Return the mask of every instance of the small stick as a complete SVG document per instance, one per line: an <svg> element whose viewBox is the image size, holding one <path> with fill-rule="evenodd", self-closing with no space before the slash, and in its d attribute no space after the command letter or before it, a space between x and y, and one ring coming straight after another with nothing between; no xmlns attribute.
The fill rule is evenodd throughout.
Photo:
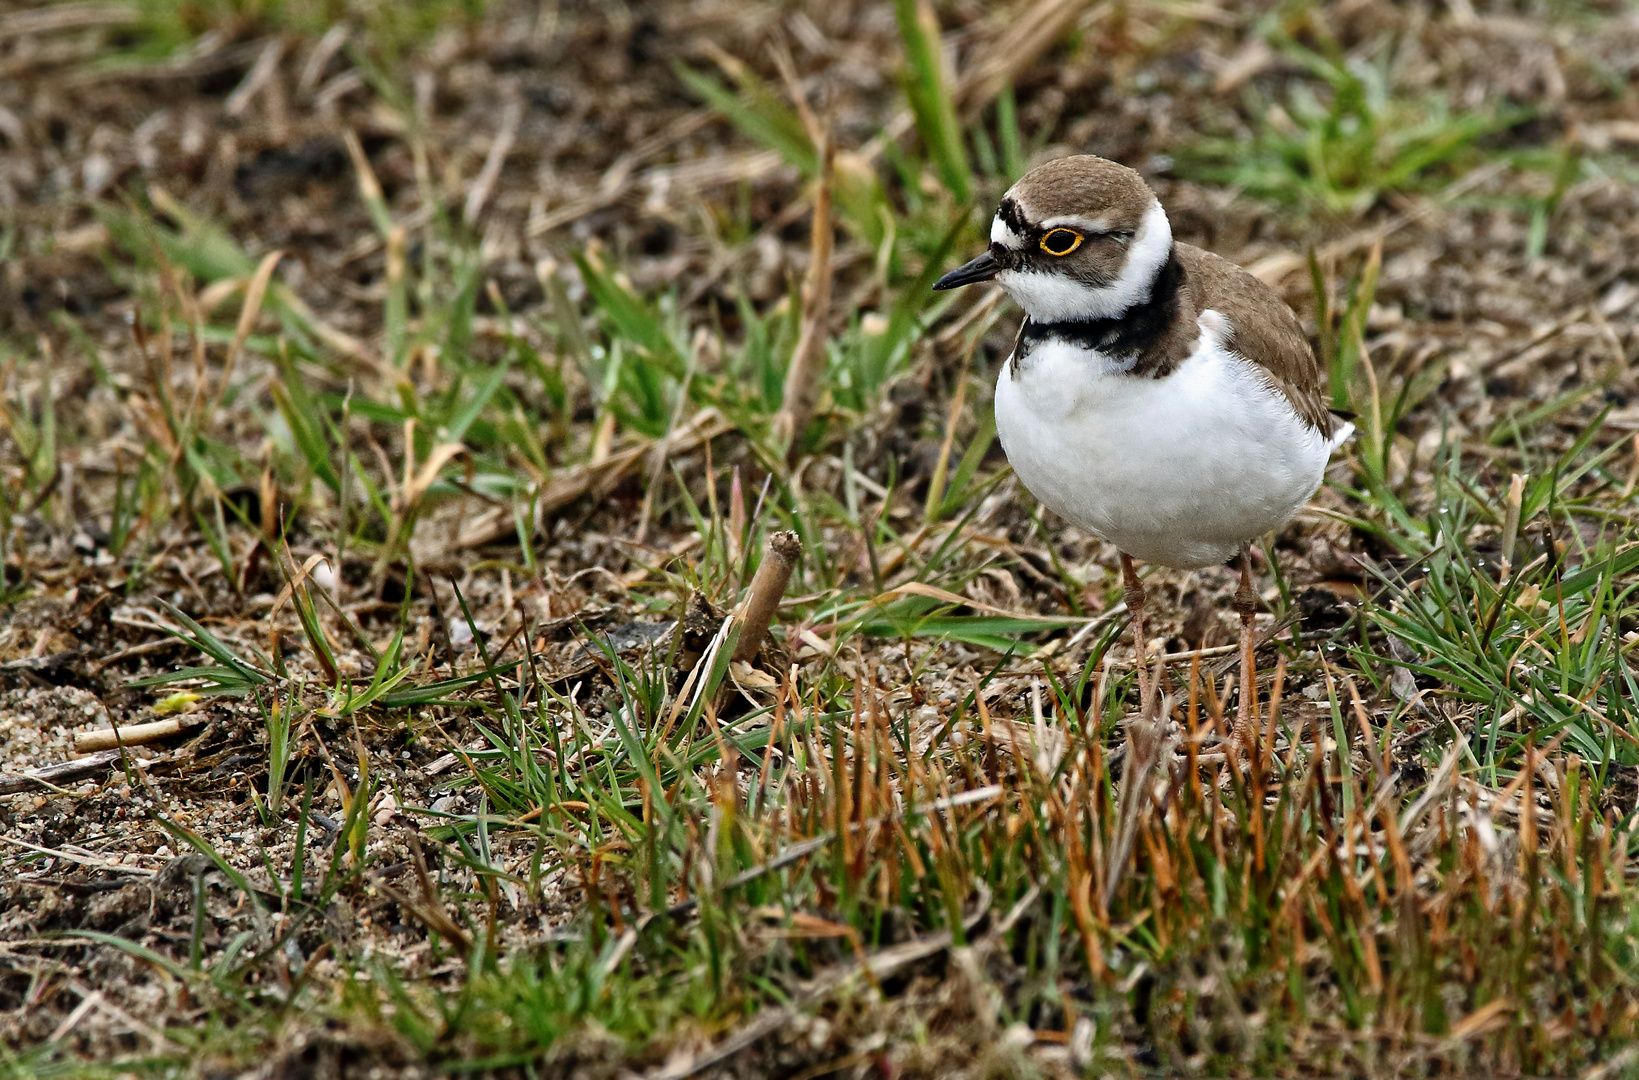
<svg viewBox="0 0 1639 1080"><path fill-rule="evenodd" d="M520 101L514 100L506 104L496 134L477 177L469 188L463 209L463 219L469 227L477 223L501 173L506 158L515 142L522 115L522 107Z"/></svg>
<svg viewBox="0 0 1639 1080"><path fill-rule="evenodd" d="M26 770L18 774L0 773L0 797L40 789L53 790L60 784L82 779L116 768L124 752L121 748L102 751L87 757ZM152 766L165 758L143 762Z"/></svg>
<svg viewBox="0 0 1639 1080"><path fill-rule="evenodd" d="M146 642L116 651L88 664L88 673L94 675L120 661L169 647L179 647L186 643L174 638L167 637Z"/></svg>
<svg viewBox="0 0 1639 1080"><path fill-rule="evenodd" d="M755 657L766 635L780 600L783 596L796 562L802 552L802 546L795 532L781 531L770 534L764 556L748 589L746 597L736 615L742 629L732 659L747 662Z"/></svg>
<svg viewBox="0 0 1639 1080"><path fill-rule="evenodd" d="M1139 686L1141 715L1147 707L1150 694L1146 669L1146 646L1144 621L1145 591L1130 556L1123 552L1119 556L1124 582L1126 607L1129 614L1134 641L1134 654L1133 665Z"/></svg>
<svg viewBox="0 0 1639 1080"><path fill-rule="evenodd" d="M1118 788L1115 830L1112 836L1101 904L1108 910L1123 879L1139 828L1151 813L1155 803L1152 785L1159 766L1171 757L1166 724L1167 704L1161 700L1160 687L1164 676L1163 661L1157 658L1151 679L1147 685L1139 713L1125 721L1127 761ZM1152 713L1151 692L1156 694Z"/></svg>
<svg viewBox="0 0 1639 1080"><path fill-rule="evenodd" d="M180 733L189 728L197 725L199 721L192 718L176 717L158 721L116 728L100 729L75 735L74 750L80 753L90 753L108 750L121 746L145 745Z"/></svg>
<svg viewBox="0 0 1639 1080"><path fill-rule="evenodd" d="M1510 488L1505 506L1505 518L1501 542L1501 561L1500 580L1505 582L1511 576L1513 559L1518 536L1522 508L1524 483L1528 480L1526 475L1516 473L1511 476ZM1639 445L1639 437L1636 437L1636 445Z"/></svg>
<svg viewBox="0 0 1639 1080"><path fill-rule="evenodd" d="M1234 596L1234 603L1241 621L1240 648L1240 691L1233 733L1244 751L1253 751L1258 729L1257 685L1254 636L1257 595L1252 586L1250 544L1243 544L1240 554L1240 584ZM1251 760L1257 762L1255 754Z"/></svg>
<svg viewBox="0 0 1639 1080"><path fill-rule="evenodd" d="M772 422L772 436L790 458L794 456L813 413L819 379L826 365L825 341L832 286L832 244L831 199L835 142L826 132L821 149L822 171L815 190L812 222L810 263L803 291L803 306L799 336L786 376L782 405Z"/></svg>

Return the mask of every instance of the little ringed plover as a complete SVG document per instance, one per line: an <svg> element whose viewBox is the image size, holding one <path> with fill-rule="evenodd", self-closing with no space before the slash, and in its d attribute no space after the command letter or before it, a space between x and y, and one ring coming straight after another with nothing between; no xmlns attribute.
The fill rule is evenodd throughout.
<svg viewBox="0 0 1639 1080"><path fill-rule="evenodd" d="M1246 740L1254 683L1250 541L1285 524L1317 490L1330 455L1354 430L1328 410L1324 375L1293 312L1272 290L1245 270L1207 251L1173 240L1166 211L1137 172L1110 161L1085 154L1056 160L1032 169L1005 194L994 218L987 251L934 283L941 290L995 279L1027 315L996 386L995 413L999 437L1016 474L1045 507L1119 548L1133 629L1141 695L1149 708L1143 623L1144 595L1132 559L1183 569L1220 564L1240 554L1241 682L1236 729Z"/></svg>

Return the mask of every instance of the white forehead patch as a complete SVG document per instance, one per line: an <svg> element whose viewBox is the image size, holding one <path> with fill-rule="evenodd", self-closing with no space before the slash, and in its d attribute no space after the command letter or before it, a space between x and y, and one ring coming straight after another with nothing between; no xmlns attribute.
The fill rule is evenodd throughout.
<svg viewBox="0 0 1639 1080"><path fill-rule="evenodd" d="M1014 250L1022 249L1026 239L1017 233L998 215L993 220L990 232L991 243L997 243Z"/></svg>

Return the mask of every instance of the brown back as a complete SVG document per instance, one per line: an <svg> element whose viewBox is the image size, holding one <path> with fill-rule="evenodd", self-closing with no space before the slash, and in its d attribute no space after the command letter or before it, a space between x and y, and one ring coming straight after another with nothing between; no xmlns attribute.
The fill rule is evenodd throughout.
<svg viewBox="0 0 1639 1080"><path fill-rule="evenodd" d="M1198 335L1199 313L1210 308L1223 316L1230 326L1229 348L1261 367L1304 420L1328 437L1335 431L1336 421L1327 408L1326 379L1297 318L1289 306L1264 283L1239 266L1209 252L1184 243L1176 243L1173 250L1184 271L1175 318L1168 330L1142 358L1133 373L1159 377L1169 374L1191 353Z"/></svg>

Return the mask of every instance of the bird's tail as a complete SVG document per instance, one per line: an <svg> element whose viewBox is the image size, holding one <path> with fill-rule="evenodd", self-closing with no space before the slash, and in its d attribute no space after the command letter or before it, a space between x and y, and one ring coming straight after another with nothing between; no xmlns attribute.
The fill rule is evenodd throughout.
<svg viewBox="0 0 1639 1080"><path fill-rule="evenodd" d="M1329 450L1335 451L1355 434L1356 429L1354 424L1350 421L1352 416L1340 415L1333 409L1332 414L1335 426L1329 438Z"/></svg>

